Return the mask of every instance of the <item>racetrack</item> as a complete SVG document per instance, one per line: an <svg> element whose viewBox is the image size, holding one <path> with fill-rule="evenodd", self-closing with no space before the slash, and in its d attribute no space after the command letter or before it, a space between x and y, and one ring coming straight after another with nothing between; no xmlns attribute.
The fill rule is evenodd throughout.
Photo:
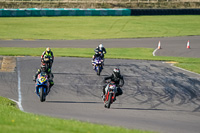
<svg viewBox="0 0 200 133"><path fill-rule="evenodd" d="M200 48L199 43L200 37L198 36L188 36L186 37L180 37L160 38L148 38L128 39L110 39L90 40L0 40L0 47L42 47L61 48L65 48L63 47L72 48L93 48L97 47L100 43L103 43L106 48L124 48L139 47L152 48L156 48L158 45L159 40L161 43L161 47L162 49L156 52L156 55L161 56L191 57L195 57L200 58L200 53L199 55ZM190 45L191 49L190 50L186 48L186 44L188 40L190 41Z"/></svg>
<svg viewBox="0 0 200 133"><path fill-rule="evenodd" d="M89 58L79 58L59 57L55 58L52 70L55 76L54 80L55 84L47 98L47 102L41 103L34 92L34 84L32 80L32 76L40 65L40 57L18 57L17 67L15 72L9 73L0 72L1 96L7 97L18 101L18 82L20 76L20 86L22 105L25 112L30 112L38 114L42 114L61 118L74 119L91 122L138 129L157 131L163 133L199 133L200 129L199 125L200 119L200 80L199 75L180 70L172 67L168 64L157 61L106 59L104 69L101 76L97 76L92 69ZM115 66L119 66L125 79L125 84L123 88L124 94L118 97L115 103L111 105L111 109L105 109L101 99L102 83L103 77L111 74L112 70ZM128 39L126 43L120 42L125 47L132 43L139 45L140 41L144 41L144 44L152 43L149 47L153 46L157 47L157 43L153 45L153 42L157 42L158 38L154 39L138 39L134 40ZM193 47L200 48L195 40L196 39L198 42L198 37L194 37L194 40L192 40L191 49L186 49L186 43L188 38L183 37L181 42L185 42L184 46L186 50L192 51ZM88 43L88 47L96 47L101 40L93 41L89 40ZM174 45L171 54L179 47ZM178 41L181 37L168 39L169 41L174 39ZM7 42L18 43L21 39L16 41L4 41ZM171 48L166 45L160 51L164 52L166 47ZM160 37L161 43L166 39ZM114 46L120 40L109 46ZM87 43L83 40L84 44L85 48ZM29 41L21 41L27 43L27 47ZM56 46L65 45L64 44L57 44ZM0 46L2 46L2 41L0 41ZM34 43L38 41L30 41ZM56 44L52 44L51 48ZM200 55L196 53L197 57ZM121 39L125 41L127 39Z"/></svg>

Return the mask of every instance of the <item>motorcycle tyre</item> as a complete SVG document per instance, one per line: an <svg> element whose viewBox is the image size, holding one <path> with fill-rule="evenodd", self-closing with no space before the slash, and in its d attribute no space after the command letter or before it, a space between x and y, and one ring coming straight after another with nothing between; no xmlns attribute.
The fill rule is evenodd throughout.
<svg viewBox="0 0 200 133"><path fill-rule="evenodd" d="M97 75L101 76L100 75L101 70L100 72L100 66L97 66Z"/></svg>
<svg viewBox="0 0 200 133"><path fill-rule="evenodd" d="M40 89L40 101L43 102L45 101L44 88L42 86Z"/></svg>
<svg viewBox="0 0 200 133"><path fill-rule="evenodd" d="M112 95L114 94L110 93L108 98L107 105L106 104L107 108L110 108L112 101L111 103L112 97Z"/></svg>

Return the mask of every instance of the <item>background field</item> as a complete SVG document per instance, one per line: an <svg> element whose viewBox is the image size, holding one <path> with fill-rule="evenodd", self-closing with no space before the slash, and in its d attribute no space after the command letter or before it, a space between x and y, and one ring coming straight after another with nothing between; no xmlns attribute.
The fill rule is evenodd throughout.
<svg viewBox="0 0 200 133"><path fill-rule="evenodd" d="M62 40L85 39L98 39L121 38L132 38L155 37L164 37L181 36L196 35L200 35L200 16L198 15L186 16L141 16L107 17L20 17L4 18L0 18L0 39L41 39Z"/></svg>

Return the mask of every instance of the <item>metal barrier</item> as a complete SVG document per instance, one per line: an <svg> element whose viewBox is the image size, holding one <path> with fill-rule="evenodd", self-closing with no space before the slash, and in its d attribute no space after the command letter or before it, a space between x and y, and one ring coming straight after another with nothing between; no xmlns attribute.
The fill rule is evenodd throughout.
<svg viewBox="0 0 200 133"><path fill-rule="evenodd" d="M0 17L21 17L38 16L130 16L131 14L131 9L85 9L67 8L29 8L25 9L0 9Z"/></svg>
<svg viewBox="0 0 200 133"><path fill-rule="evenodd" d="M126 16L149 15L200 15L200 9L87 9L67 8L28 8L26 9L0 9L0 17L22 17L39 16L37 17L44 16Z"/></svg>
<svg viewBox="0 0 200 133"><path fill-rule="evenodd" d="M131 14L132 16L147 15L200 15L200 9L133 9L131 10Z"/></svg>

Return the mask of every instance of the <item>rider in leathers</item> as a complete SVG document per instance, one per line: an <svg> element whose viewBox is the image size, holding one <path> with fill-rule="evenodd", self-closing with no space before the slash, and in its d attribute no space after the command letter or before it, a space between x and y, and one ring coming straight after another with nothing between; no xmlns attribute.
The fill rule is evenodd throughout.
<svg viewBox="0 0 200 133"><path fill-rule="evenodd" d="M111 79L109 80L115 82L115 83L117 87L117 91L116 96L122 95L123 93L122 89L119 87L122 87L124 85L124 81L123 77L120 73L120 69L118 68L114 68L113 73L112 75L104 78L104 82L107 82L105 81ZM104 101L105 99L105 89L107 85L103 86L103 92L102 97Z"/></svg>
<svg viewBox="0 0 200 133"><path fill-rule="evenodd" d="M100 52L96 52L93 56L92 59L92 63L93 69L95 69L95 65L94 61L96 57L100 57L103 63L103 57L101 53L101 51L98 51ZM102 64L102 68L103 70L103 66Z"/></svg>
<svg viewBox="0 0 200 133"><path fill-rule="evenodd" d="M101 44L97 47L96 47L95 51L94 49L95 53L99 51L102 51L102 54L106 54L107 53L105 48L104 48L103 44Z"/></svg>
<svg viewBox="0 0 200 133"><path fill-rule="evenodd" d="M37 82L36 81L37 77L41 72L43 72L47 73L49 82L50 84L48 92L49 93L51 88L54 84L53 80L54 76L51 72L51 69L46 67L48 66L44 63L41 63L41 69L38 69L38 70L35 75L33 81Z"/></svg>
<svg viewBox="0 0 200 133"><path fill-rule="evenodd" d="M54 61L54 57L53 53L49 47L47 47L45 51L42 53L41 58L41 62L44 62L44 58L45 56L50 57L52 57L52 60L50 60L50 66L49 67L51 68Z"/></svg>
<svg viewBox="0 0 200 133"><path fill-rule="evenodd" d="M105 59L104 58L104 54L106 54L107 53L105 48L104 48L103 44L99 44L98 48L97 46L95 50L94 48L95 54L93 56L93 62L97 55L98 57L100 53L101 58L103 62L102 63L102 70L103 68ZM94 70L94 66L93 64L93 68Z"/></svg>

